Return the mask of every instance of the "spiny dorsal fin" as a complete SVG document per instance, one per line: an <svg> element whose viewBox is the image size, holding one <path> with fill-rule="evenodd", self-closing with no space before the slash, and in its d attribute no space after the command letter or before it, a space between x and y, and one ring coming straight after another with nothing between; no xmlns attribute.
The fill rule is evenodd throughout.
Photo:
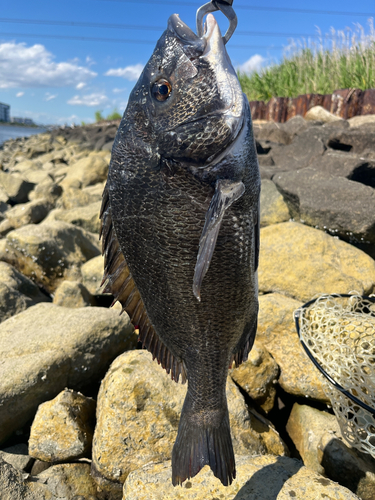
<svg viewBox="0 0 375 500"><path fill-rule="evenodd" d="M102 240L102 253L104 256L104 276L101 284L106 283L103 293L111 293L114 297L113 305L118 301L122 306L122 310L127 312L134 326L138 326L139 330L139 341L142 342L142 346L149 350L161 366L166 370L168 374L171 373L171 378L177 382L181 374L182 383L186 383L186 373L182 361L174 357L156 333L148 318L146 310L139 292L135 284L128 267L116 236L112 221L109 194L107 188L104 188L102 204L100 214L101 224L100 237Z"/></svg>

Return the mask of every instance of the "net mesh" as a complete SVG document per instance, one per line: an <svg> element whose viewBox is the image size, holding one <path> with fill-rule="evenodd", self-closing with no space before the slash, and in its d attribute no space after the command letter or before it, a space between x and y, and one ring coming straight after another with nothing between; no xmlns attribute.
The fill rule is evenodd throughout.
<svg viewBox="0 0 375 500"><path fill-rule="evenodd" d="M332 379L354 396L371 408L375 408L375 304L370 300L359 295L344 297L333 295L323 295L306 308L300 308L296 313L299 317L301 339L311 352L316 360ZM344 438L354 447L375 457L375 418L370 412L351 400L325 378L324 390L331 402L333 410L338 420Z"/></svg>

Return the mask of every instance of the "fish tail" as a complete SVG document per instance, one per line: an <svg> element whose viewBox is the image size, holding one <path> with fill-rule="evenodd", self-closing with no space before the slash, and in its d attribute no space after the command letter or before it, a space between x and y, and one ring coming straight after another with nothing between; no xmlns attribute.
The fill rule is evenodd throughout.
<svg viewBox="0 0 375 500"><path fill-rule="evenodd" d="M198 414L194 414L188 411L184 411L187 402L186 400L184 406L181 416L178 433L172 452L172 482L174 486L180 485L187 479L194 477L205 465L209 465L215 476L221 481L224 486L230 485L236 476L235 461L230 430L228 409L213 410L211 416L209 412L205 412L203 419Z"/></svg>

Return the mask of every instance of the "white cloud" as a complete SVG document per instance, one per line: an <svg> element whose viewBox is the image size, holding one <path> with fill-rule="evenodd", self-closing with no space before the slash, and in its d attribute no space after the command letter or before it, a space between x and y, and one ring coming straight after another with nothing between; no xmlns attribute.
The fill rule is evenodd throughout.
<svg viewBox="0 0 375 500"><path fill-rule="evenodd" d="M251 73L255 71L259 72L263 65L266 60L265 58L258 54L255 54L238 68L241 72L247 73Z"/></svg>
<svg viewBox="0 0 375 500"><path fill-rule="evenodd" d="M49 101L54 99L56 98L58 94L55 94L53 95L47 92L45 95L45 101Z"/></svg>
<svg viewBox="0 0 375 500"><path fill-rule="evenodd" d="M82 82L81 82L76 85L76 89L81 89L85 87L86 85L86 83Z"/></svg>
<svg viewBox="0 0 375 500"><path fill-rule="evenodd" d="M127 90L126 88L115 88L111 91L116 94L121 93Z"/></svg>
<svg viewBox="0 0 375 500"><path fill-rule="evenodd" d="M76 95L66 102L71 105L96 106L100 106L107 105L109 101L106 95L104 94L96 93L92 93L92 94L81 96Z"/></svg>
<svg viewBox="0 0 375 500"><path fill-rule="evenodd" d="M7 42L0 44L0 88L25 87L60 87L75 86L80 83L94 78L97 74L89 69L79 65L77 61L55 63L53 54L47 51L43 45L36 44L27 48L26 43Z"/></svg>
<svg viewBox="0 0 375 500"><path fill-rule="evenodd" d="M134 81L138 80L139 77L143 70L144 67L145 66L139 63L138 64L125 67L125 68L112 69L108 70L105 74L105 76L114 76L121 77L125 79L130 81Z"/></svg>
<svg viewBox="0 0 375 500"><path fill-rule="evenodd" d="M16 95L16 97L22 97L24 94L24 92L18 92Z"/></svg>

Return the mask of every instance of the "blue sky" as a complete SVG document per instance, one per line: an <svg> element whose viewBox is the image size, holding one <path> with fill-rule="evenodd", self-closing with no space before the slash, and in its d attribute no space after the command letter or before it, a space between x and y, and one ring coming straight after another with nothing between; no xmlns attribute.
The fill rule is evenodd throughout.
<svg viewBox="0 0 375 500"><path fill-rule="evenodd" d="M11 105L11 115L33 118L37 123L75 123L94 121L95 111L100 110L105 116L116 109L122 114L125 108L129 94L143 65L147 62L159 37L166 26L169 15L176 13L194 29L196 9L203 3L195 0L87 0L67 0L63 2L42 0L2 0L0 12L0 101ZM250 69L268 65L281 59L284 49L293 39L297 41L317 34L318 27L324 35L332 28L338 31L348 28L354 29L357 22L368 32L368 20L375 7L373 0L363 0L357 3L347 0L316 0L312 2L303 2L295 0L234 0L233 6L238 16L238 29L227 46L234 66ZM227 25L225 18L219 13L217 19L224 32ZM276 9L299 9L325 12L295 12ZM74 23L88 23L96 26L75 26ZM112 25L136 26L135 30ZM37 24L31 21L48 21ZM49 22L68 23L64 24L50 24ZM149 26L154 29L138 29Z"/></svg>

